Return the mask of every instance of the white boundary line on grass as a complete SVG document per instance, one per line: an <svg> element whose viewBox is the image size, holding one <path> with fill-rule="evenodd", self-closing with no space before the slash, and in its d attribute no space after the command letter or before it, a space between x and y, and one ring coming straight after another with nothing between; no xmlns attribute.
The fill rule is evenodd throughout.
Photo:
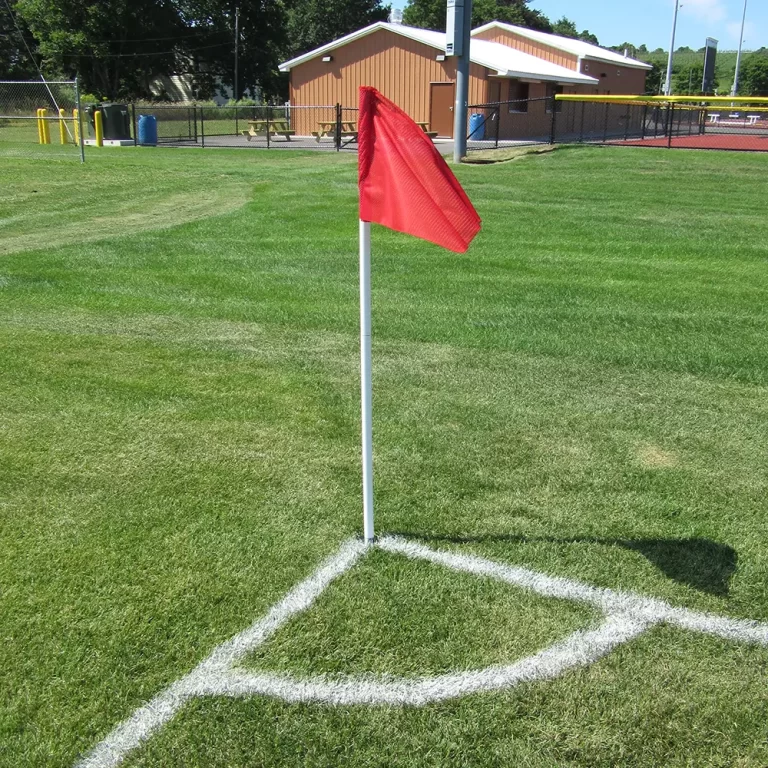
<svg viewBox="0 0 768 768"><path fill-rule="evenodd" d="M410 679L385 679L372 675L297 678L287 674L255 673L237 666L249 653L262 644L295 615L309 608L331 582L350 569L369 548L360 540L348 540L308 578L296 586L253 625L216 648L197 668L171 685L118 726L81 761L76 768L113 768L174 716L189 699L206 696L249 697L259 695L270 696L290 702L310 702L331 705L367 705L418 706L475 693L510 688L520 683L554 679L569 669L588 665L657 624L663 623L725 639L768 646L768 625L746 620L732 619L673 607L664 601L602 588L472 556L437 550L397 537L384 537L374 545L385 551L441 565L453 570L496 579L547 597L590 604L604 614L604 620L597 628L577 631L548 648L512 664L459 673Z"/></svg>

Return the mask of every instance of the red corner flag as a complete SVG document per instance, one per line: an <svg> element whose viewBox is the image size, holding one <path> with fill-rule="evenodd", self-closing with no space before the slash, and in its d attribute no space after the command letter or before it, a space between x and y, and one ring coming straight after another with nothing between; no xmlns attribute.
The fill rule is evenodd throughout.
<svg viewBox="0 0 768 768"><path fill-rule="evenodd" d="M360 218L364 222L374 222L434 243L450 250L464 253L480 228L481 220L461 186L425 132L402 110L372 87L362 86L359 91L359 116L358 123Z"/></svg>

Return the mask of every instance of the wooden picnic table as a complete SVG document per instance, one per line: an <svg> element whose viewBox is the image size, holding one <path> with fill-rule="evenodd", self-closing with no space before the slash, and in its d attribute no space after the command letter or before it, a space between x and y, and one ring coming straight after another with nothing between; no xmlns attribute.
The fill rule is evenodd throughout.
<svg viewBox="0 0 768 768"><path fill-rule="evenodd" d="M327 121L318 121L318 130L311 133L319 144L322 138L334 138L337 123L334 119ZM358 133L356 122L352 121L341 121L341 136L347 138L351 141L357 141ZM429 130L430 123L426 121L415 121L418 126L431 138L437 137L438 132Z"/></svg>
<svg viewBox="0 0 768 768"><path fill-rule="evenodd" d="M337 123L334 119L333 121L318 121L318 131L311 132L318 144L322 138L334 138ZM350 139L350 141L357 141L357 129L356 122L352 121L341 121L341 136Z"/></svg>
<svg viewBox="0 0 768 768"><path fill-rule="evenodd" d="M430 131L430 123L426 121L415 121L418 126L422 128L422 129L430 138L434 138L438 135L438 131Z"/></svg>
<svg viewBox="0 0 768 768"><path fill-rule="evenodd" d="M268 130L270 135L283 135L289 142L291 136L295 135L295 131L291 130L288 120L283 119L278 119L274 120L248 120L249 129L241 132L249 141L255 136L266 136Z"/></svg>

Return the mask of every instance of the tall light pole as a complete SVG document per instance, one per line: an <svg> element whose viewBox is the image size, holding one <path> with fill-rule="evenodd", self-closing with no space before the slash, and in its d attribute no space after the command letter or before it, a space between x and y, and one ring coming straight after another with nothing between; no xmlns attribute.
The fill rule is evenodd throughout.
<svg viewBox="0 0 768 768"><path fill-rule="evenodd" d="M742 50L747 4L747 0L744 1L742 22L738 47L734 78L731 91L731 96L736 97L738 90L738 81L739 77L740 61Z"/></svg>
<svg viewBox="0 0 768 768"><path fill-rule="evenodd" d="M664 95L669 96L672 90L671 83L674 51L676 28L679 6L680 5L679 0L675 0L675 4L672 28L670 45L664 89Z"/></svg>

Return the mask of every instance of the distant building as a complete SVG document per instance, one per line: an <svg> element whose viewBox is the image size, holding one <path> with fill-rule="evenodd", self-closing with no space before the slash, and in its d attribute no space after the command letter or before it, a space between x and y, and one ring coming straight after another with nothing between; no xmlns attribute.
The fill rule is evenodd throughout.
<svg viewBox="0 0 768 768"><path fill-rule="evenodd" d="M405 110L414 120L426 123L441 136L452 137L456 59L445 55L445 33L385 22L378 22L279 65L281 71L290 73L290 101L292 106L329 105L357 106L359 85L369 85L375 87ZM554 93L619 94L641 94L645 92L645 78L650 65L585 42L493 21L472 31L470 51L469 103L512 102L500 110L498 131L502 138L535 131L537 122L544 131ZM316 129L312 110L293 111L294 128L299 134L309 134Z"/></svg>

